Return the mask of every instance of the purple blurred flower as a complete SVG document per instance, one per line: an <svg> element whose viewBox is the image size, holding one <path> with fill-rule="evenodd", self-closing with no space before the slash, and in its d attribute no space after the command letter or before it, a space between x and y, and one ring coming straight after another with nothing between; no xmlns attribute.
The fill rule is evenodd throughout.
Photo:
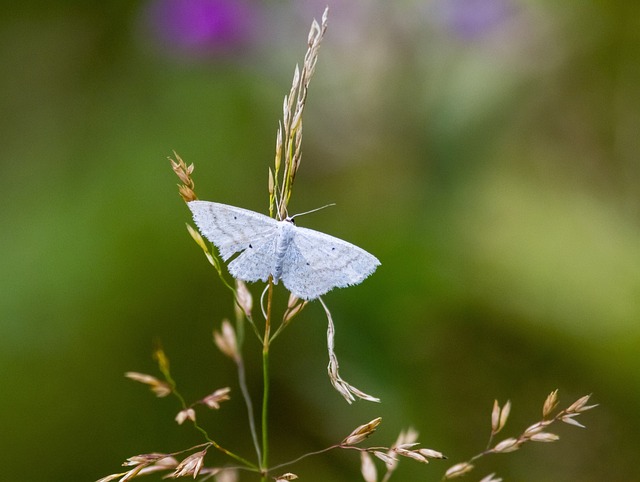
<svg viewBox="0 0 640 482"><path fill-rule="evenodd" d="M516 6L512 0L444 0L439 3L444 23L461 37L469 39L478 37L491 32L500 27L503 23L509 19L516 10Z"/></svg>
<svg viewBox="0 0 640 482"><path fill-rule="evenodd" d="M246 45L250 40L255 29L257 11L242 0L153 0L147 6L144 13L145 20L156 40L165 47L183 54L200 56L223 53Z"/></svg>

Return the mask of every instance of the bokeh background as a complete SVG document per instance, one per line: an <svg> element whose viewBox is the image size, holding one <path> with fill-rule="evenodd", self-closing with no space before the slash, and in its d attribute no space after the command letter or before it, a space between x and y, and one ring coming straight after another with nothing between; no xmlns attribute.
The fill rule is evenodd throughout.
<svg viewBox="0 0 640 482"><path fill-rule="evenodd" d="M484 459L467 479L478 480L493 470L509 481L639 481L640 421L640 135L640 3L634 2L487 0L328 1L174 0L59 2L17 2L0 17L0 136L2 147L0 259L0 453L2 482L89 481L117 471L126 457L152 451L172 452L202 441L194 429L174 423L176 401L156 398L144 387L122 377L127 369L158 374L151 356L154 340L161 340L183 394L193 400L226 385L237 394L219 413L201 413L201 421L221 443L251 458L246 420L231 365L211 344L211 330L233 313L229 297L184 228L189 217L167 160L173 149L195 167L196 192L202 198L267 212L267 168L273 161L275 131L295 63L302 61L310 22L329 4L330 22L306 109L303 162L290 208L296 213L335 201L336 206L305 217L300 224L350 240L380 257L383 266L362 285L326 295L337 326L337 351L345 379L384 400L381 405L361 402L349 407L328 383L324 313L314 302L273 346L272 461L280 462L339 441L356 426L380 415L385 420L371 444L390 444L402 428L416 427L425 445L448 454L450 464L402 462L396 480L438 480L448 466L481 450L486 444L492 400L513 401L512 417L503 435L510 437L538 419L547 393L559 387L562 406L590 392L600 407L580 417L589 428L559 427L560 442L527 446L517 453ZM334 452L307 459L291 469L304 480L360 481L357 453ZM258 344L249 337L246 347L251 389L260 392ZM212 452L211 465L226 461Z"/></svg>

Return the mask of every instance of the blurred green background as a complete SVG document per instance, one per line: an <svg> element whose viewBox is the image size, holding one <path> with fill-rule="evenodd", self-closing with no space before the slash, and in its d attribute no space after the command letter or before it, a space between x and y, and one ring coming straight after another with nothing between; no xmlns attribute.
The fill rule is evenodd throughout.
<svg viewBox="0 0 640 482"><path fill-rule="evenodd" d="M493 398L514 403L505 438L538 420L546 394L558 387L563 407L589 392L601 407L580 417L587 429L559 426L560 442L525 446L520 452L483 459L467 480L478 480L493 470L509 481L640 481L636 459L640 446L640 167L638 163L640 112L640 4L636 2L490 0L253 2L249 0L99 1L19 2L0 17L0 137L2 144L0 263L0 453L2 482L89 481L120 470L119 463L136 453L174 451L202 442L195 430L172 421L178 409L174 399L157 399L144 387L122 377L127 369L157 374L151 355L154 340L161 340L184 395L193 400L229 384L235 397L218 413L202 413L201 420L219 442L251 458L246 420L231 365L211 344L211 330L233 313L229 297L184 228L189 216L166 158L175 150L195 168L196 191L201 198L267 212L267 167L272 164L276 128L295 63L302 61L309 24L330 3L330 22L305 112L304 158L290 207L296 213L334 201L338 206L304 217L300 224L347 239L375 254L383 264L364 284L325 296L334 315L342 376L358 387L383 399L382 405L361 402L349 407L328 383L324 313L313 302L273 347L272 458L274 464L338 442L358 425L380 415L385 420L371 444L392 444L401 428L416 427L425 446L443 451L451 460L426 466L404 460L393 480L439 480L446 467L484 448ZM331 452L291 467L303 480L360 481L357 453ZM251 389L260 392L258 344L251 337L246 344ZM210 464L225 463L224 457L211 453Z"/></svg>

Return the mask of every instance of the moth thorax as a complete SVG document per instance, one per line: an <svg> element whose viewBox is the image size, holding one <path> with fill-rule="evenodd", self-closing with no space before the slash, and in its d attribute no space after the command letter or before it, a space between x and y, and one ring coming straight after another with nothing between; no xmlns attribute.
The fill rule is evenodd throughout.
<svg viewBox="0 0 640 482"><path fill-rule="evenodd" d="M277 283L282 278L283 265L287 251L292 241L295 234L295 224L288 220L278 222L278 232L275 249L275 254L273 270L272 269L274 283Z"/></svg>

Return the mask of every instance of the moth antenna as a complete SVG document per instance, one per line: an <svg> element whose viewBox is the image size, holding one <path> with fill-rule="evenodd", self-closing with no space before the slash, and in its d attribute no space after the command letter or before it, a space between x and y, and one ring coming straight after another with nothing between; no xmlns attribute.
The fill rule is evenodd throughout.
<svg viewBox="0 0 640 482"><path fill-rule="evenodd" d="M295 217L304 215L315 212L328 207L337 205L335 203L331 203L321 207L313 209L312 210L301 213L296 214L290 217L289 219L294 219Z"/></svg>

